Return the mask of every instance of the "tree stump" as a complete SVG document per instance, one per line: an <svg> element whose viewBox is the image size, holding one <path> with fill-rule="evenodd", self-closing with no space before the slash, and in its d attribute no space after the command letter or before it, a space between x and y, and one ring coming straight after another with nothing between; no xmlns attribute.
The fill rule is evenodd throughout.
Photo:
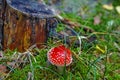
<svg viewBox="0 0 120 80"><path fill-rule="evenodd" d="M0 51L2 49L2 45L3 35L3 11L4 13L3 8L4 8L3 5L4 4L2 0L0 0Z"/></svg>
<svg viewBox="0 0 120 80"><path fill-rule="evenodd" d="M44 4L35 2L30 0L6 0L5 7L4 19L3 34L3 50L8 49L8 48L12 50L16 49L17 47L18 51L22 52L29 48L31 46L35 44L37 45L37 47L41 48L42 46L46 41L51 32L54 30L57 25L57 21L55 17L54 18L54 13L49 7Z"/></svg>

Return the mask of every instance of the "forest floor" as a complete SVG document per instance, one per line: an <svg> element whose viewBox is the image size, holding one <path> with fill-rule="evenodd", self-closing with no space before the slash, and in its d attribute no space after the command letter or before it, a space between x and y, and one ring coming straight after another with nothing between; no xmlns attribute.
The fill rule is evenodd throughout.
<svg viewBox="0 0 120 80"><path fill-rule="evenodd" d="M62 17L72 22L76 25L74 28L69 29L76 33L74 36L70 36L70 43L68 46L66 40L66 35L63 39L55 38L53 39L49 38L44 48L40 49L34 46L34 45L29 48L26 52L22 53L22 54L17 51L17 49L13 51L9 50L4 51L4 56L1 51L0 54L0 80L120 80L120 7L119 0L117 0L110 2L106 3L98 2L96 2L93 8L92 4L80 6L82 8L81 9L77 11L73 10L74 12L72 13L63 11L59 12ZM61 44L63 44L70 48L72 52L73 58L73 63L66 67L63 73L60 73L54 65L48 65L47 58L47 53L52 47L60 45ZM66 25L62 23L59 23L56 29L57 33L63 33L67 32ZM88 28L85 31L84 28ZM89 31L89 29L91 30L93 31Z"/></svg>

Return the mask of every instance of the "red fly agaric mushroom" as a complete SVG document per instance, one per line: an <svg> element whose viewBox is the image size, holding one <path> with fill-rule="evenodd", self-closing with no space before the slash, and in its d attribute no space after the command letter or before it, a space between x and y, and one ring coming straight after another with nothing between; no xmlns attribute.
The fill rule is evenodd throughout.
<svg viewBox="0 0 120 80"><path fill-rule="evenodd" d="M66 48L64 45L59 45L61 46L55 47L53 48L48 51L47 56L49 62L54 65L58 67L62 67L70 65L72 62L72 54L70 50L71 49Z"/></svg>

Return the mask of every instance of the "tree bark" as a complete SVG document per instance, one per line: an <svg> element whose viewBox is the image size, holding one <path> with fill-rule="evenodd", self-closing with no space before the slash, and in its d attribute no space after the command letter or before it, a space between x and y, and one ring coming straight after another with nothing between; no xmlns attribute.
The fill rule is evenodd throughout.
<svg viewBox="0 0 120 80"><path fill-rule="evenodd" d="M42 4L38 3L34 2L30 2L30 0L24 1L25 0L18 1L20 0L6 0L5 13L3 31L3 50L9 49L14 50L14 49L18 49L18 51L22 52L29 48L31 46L35 44L37 45L37 47L41 48L43 43L45 43L47 39L49 34L49 30L50 26L53 27L52 25L55 23L56 25L56 19L55 19L53 14L51 10L46 6ZM42 5L42 8L41 6ZM38 7L39 6L41 7ZM47 10L49 11L46 11ZM49 13L50 12L52 13Z"/></svg>

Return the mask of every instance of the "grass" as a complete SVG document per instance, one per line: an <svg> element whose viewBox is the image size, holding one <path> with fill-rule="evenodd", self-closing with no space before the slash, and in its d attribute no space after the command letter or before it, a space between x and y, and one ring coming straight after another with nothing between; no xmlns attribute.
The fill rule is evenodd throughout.
<svg viewBox="0 0 120 80"><path fill-rule="evenodd" d="M115 10L109 11L102 8L102 4L98 4L95 9L96 12L91 14L88 15L90 15L89 17L84 19L79 16L78 16L75 14L70 14L66 13L62 14L62 16L71 20L75 22L77 22L85 26L91 27L95 32L91 33L85 33L81 28L76 26L76 28L74 29L78 34L80 36L84 36L82 35L86 34L89 36L95 35L97 37L96 40L95 40L88 42L86 40L82 39L82 44L81 53L79 56L79 47L74 47L74 42L72 42L72 44L70 47L70 48L73 53L73 62L70 66L66 67L66 73L60 74L55 66L51 65L48 66L47 60L47 56L46 55L48 50L54 46L58 45L58 42L62 43L61 42L61 40L57 39L55 40L49 39L47 43L47 47L43 49L37 49L37 47L34 51L37 55L35 56L36 62L34 60L32 56L28 56L30 57L28 58L30 62L23 67L21 68L17 68L13 69L6 79L7 80L27 80L29 76L33 77L34 79L35 80L120 80L120 16ZM96 15L100 15L98 14L102 15L101 18L101 23L97 25L95 25L93 24L94 18ZM64 31L64 24L59 24L57 31ZM4 55L7 55L9 57L16 51L9 51ZM28 73L30 73L33 75L28 75ZM10 70L12 69L11 67Z"/></svg>

